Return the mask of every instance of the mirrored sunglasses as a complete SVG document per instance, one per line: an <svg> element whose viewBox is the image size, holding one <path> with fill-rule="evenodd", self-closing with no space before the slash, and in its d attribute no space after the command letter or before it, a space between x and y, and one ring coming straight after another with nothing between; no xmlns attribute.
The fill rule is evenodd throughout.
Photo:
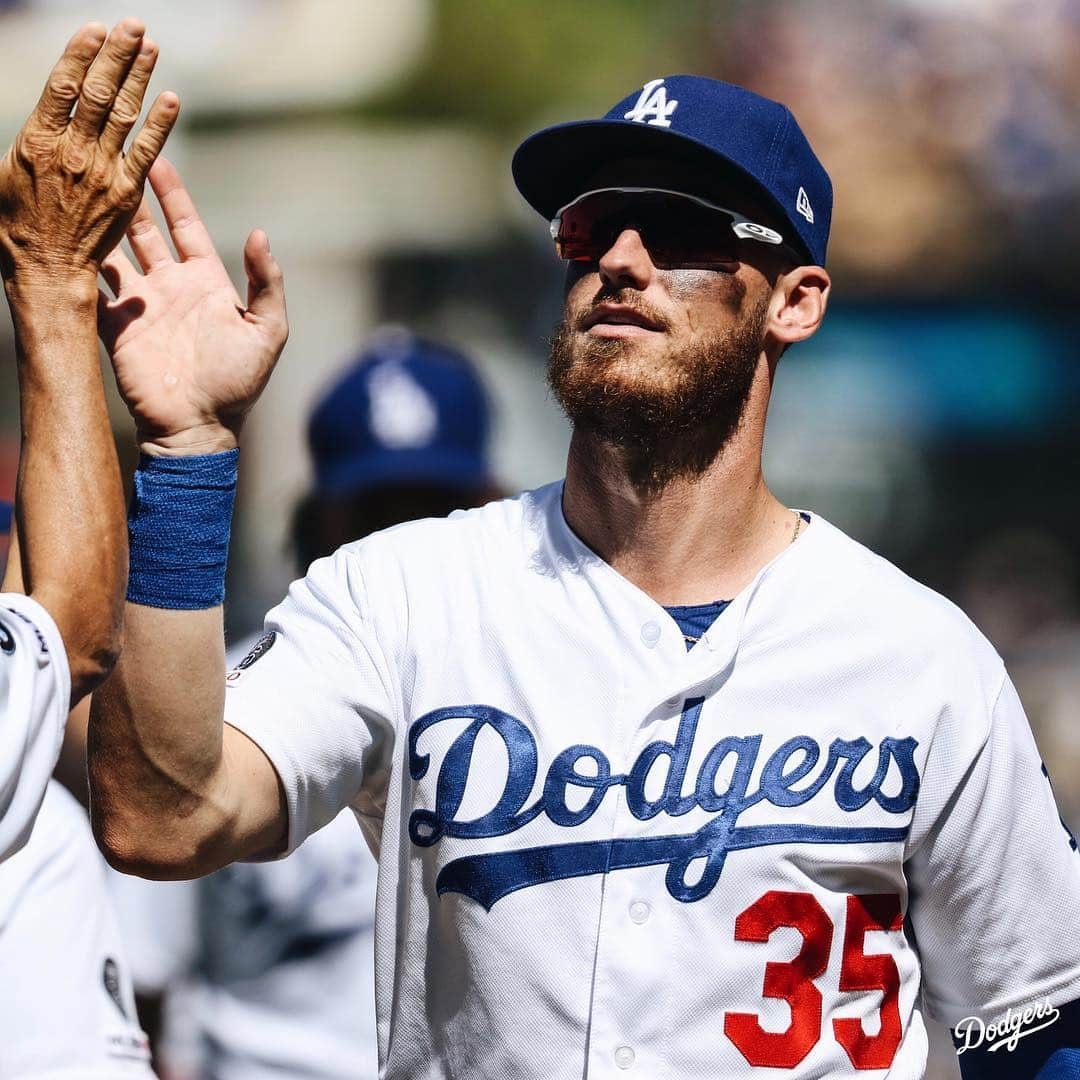
<svg viewBox="0 0 1080 1080"><path fill-rule="evenodd" d="M753 222L740 213L697 197L663 189L636 187L618 187L587 191L562 208L551 221L550 230L560 259L579 262L598 262L627 227L637 231L654 264L660 268L705 268L738 261L738 241L749 240L776 246L787 246L783 237L772 228Z"/></svg>

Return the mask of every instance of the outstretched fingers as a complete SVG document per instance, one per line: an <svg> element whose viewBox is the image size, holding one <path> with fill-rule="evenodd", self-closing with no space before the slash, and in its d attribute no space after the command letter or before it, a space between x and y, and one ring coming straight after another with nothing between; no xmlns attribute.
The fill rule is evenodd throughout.
<svg viewBox="0 0 1080 1080"><path fill-rule="evenodd" d="M178 96L169 90L160 94L151 107L142 127L134 138L124 161L129 177L140 188L162 150L179 114L180 104Z"/></svg>
<svg viewBox="0 0 1080 1080"><path fill-rule="evenodd" d="M157 225L146 199L144 198L134 215L127 231L127 237L132 250L143 272L149 273L160 266L174 262L172 251Z"/></svg>
<svg viewBox="0 0 1080 1080"><path fill-rule="evenodd" d="M113 29L85 75L70 130L72 135L87 142L97 139L117 95L141 49L145 32L145 25L136 18L127 18L120 21Z"/></svg>
<svg viewBox="0 0 1080 1080"><path fill-rule="evenodd" d="M282 333L287 334L287 319L283 273L271 252L268 238L265 232L257 229L250 234L244 247L244 265L248 281L247 312L254 320Z"/></svg>
<svg viewBox="0 0 1080 1080"><path fill-rule="evenodd" d="M144 37L138 54L135 58L117 94L107 118L100 139L101 145L108 151L115 154L119 152L140 114L144 96L158 57L158 46L151 40Z"/></svg>
<svg viewBox="0 0 1080 1080"><path fill-rule="evenodd" d="M67 127L72 109L79 97L87 72L106 39L108 31L101 23L89 23L80 28L72 38L51 73L31 119L40 128L58 135Z"/></svg>
<svg viewBox="0 0 1080 1080"><path fill-rule="evenodd" d="M216 249L192 199L175 167L168 159L160 158L149 172L149 181L160 205L177 253L181 260L216 256Z"/></svg>

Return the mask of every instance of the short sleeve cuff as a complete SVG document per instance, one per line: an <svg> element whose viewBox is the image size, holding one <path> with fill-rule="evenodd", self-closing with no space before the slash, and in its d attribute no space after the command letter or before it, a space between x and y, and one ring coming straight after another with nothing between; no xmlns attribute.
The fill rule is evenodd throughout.
<svg viewBox="0 0 1080 1080"><path fill-rule="evenodd" d="M56 687L58 704L57 713L61 732L66 723L71 695L71 679L65 644L52 617L42 605L27 595L16 593L0 593L0 607L12 613L25 630L22 636L30 647L35 650L39 667L51 666Z"/></svg>
<svg viewBox="0 0 1080 1080"><path fill-rule="evenodd" d="M270 727L254 718L251 712L259 707L249 701L250 695L246 696L242 707L234 703L236 690L226 689L225 722L251 740L266 756L276 772L285 794L288 823L286 847L281 851L257 855L243 861L255 862L274 861L288 856L301 844L308 834L306 816L302 810L299 794L302 783L302 773L283 739ZM271 704L263 703L262 707L270 714Z"/></svg>

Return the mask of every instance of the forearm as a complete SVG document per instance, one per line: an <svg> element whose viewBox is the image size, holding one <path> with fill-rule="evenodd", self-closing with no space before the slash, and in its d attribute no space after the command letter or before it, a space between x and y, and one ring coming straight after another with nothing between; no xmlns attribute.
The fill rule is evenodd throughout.
<svg viewBox="0 0 1080 1080"><path fill-rule="evenodd" d="M123 869L152 870L150 864L160 862L185 866L198 859L198 848L227 825L223 808L215 804L215 784L222 762L224 663L222 608L178 612L129 603L126 610L126 649L112 676L93 697L88 741L92 813L100 844ZM140 841L152 838L157 850L151 851Z"/></svg>
<svg viewBox="0 0 1080 1080"><path fill-rule="evenodd" d="M22 438L15 507L18 533L18 555L5 578L5 588L17 588L40 602L53 617L65 643L72 675L73 704L107 675L120 649L123 593L126 581L127 549L122 487L101 377L96 338L96 285L89 275L46 282L27 281L16 275L5 282L15 328L19 378Z"/></svg>
<svg viewBox="0 0 1080 1080"><path fill-rule="evenodd" d="M285 818L276 775L262 753L245 736L223 724L225 673L222 607L187 612L127 604L125 650L111 678L93 695L88 750L92 819L99 844L114 867L147 877L185 879L209 873L239 858L280 848L284 841Z"/></svg>

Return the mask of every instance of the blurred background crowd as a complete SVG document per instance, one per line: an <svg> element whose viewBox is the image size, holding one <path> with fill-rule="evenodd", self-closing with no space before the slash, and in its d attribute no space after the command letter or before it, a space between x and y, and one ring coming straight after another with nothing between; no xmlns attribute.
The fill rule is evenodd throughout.
<svg viewBox="0 0 1080 1080"><path fill-rule="evenodd" d="M519 199L510 180L509 156L522 135L550 121L597 115L654 76L687 70L739 82L790 105L834 180L836 201L830 256L835 298L823 331L781 363L766 447L767 474L780 498L820 513L961 605L1002 652L1023 697L1067 821L1080 828L1080 428L1075 418L1080 393L1080 0L615 0L520 2L497 0L141 0L137 4L75 0L0 0L0 140L6 145L70 30L84 19L143 16L163 52L154 86L180 92L184 113L169 148L237 278L243 237L255 224L267 229L287 280L292 334L281 365L246 430L226 621L233 641L249 635L295 574L289 538L293 507L311 483L304 428L313 405L377 328L395 324L462 349L478 364L493 402L492 458L496 480L509 490L534 486L561 475L569 430L542 385L548 335L560 311L562 274L542 223ZM14 379L0 380L0 497L12 495L18 436ZM134 454L126 413L114 399L117 437L128 462ZM0 355L11 352L10 329L1 326ZM952 1075L946 1052L935 1076Z"/></svg>

